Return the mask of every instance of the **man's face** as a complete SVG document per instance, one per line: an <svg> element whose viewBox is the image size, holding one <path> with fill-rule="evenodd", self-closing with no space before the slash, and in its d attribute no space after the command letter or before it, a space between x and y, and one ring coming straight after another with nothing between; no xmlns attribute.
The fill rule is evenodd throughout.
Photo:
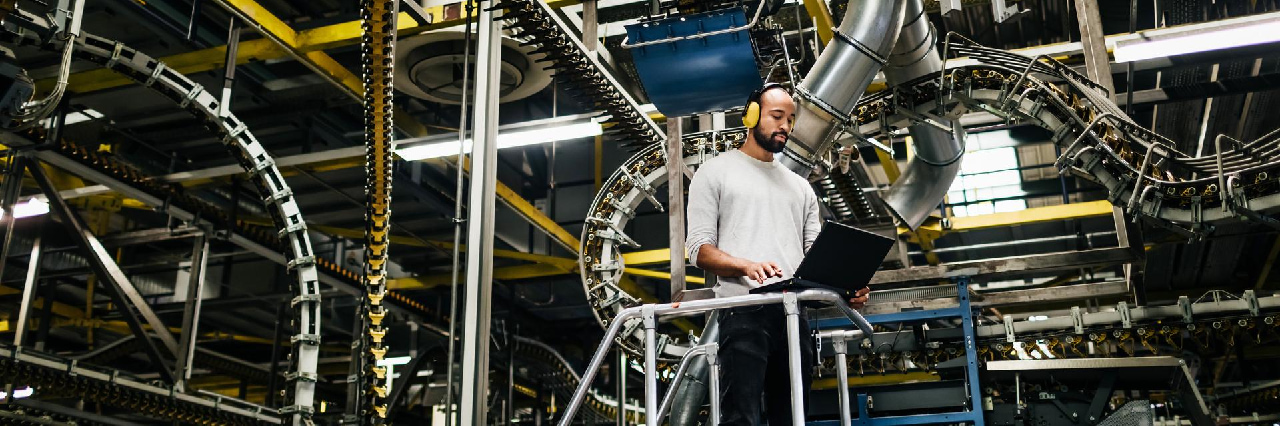
<svg viewBox="0 0 1280 426"><path fill-rule="evenodd" d="M756 127L752 130L755 141L764 149L773 153L781 153L785 147L795 116L795 104L792 98L783 90L773 89L762 94L760 103L761 107L761 117Z"/></svg>

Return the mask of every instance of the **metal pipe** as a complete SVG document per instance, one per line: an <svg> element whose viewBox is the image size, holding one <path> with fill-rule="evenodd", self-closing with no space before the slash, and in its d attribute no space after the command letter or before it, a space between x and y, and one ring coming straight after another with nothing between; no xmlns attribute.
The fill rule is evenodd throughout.
<svg viewBox="0 0 1280 426"><path fill-rule="evenodd" d="M455 380L454 368L456 341L456 328L460 267L460 252L463 224L463 192L465 177L462 166L466 151L467 119L467 97L469 81L470 65L471 12L473 11L473 3L467 2L465 18L462 86L460 94L459 153L456 159L457 169L457 178L455 195L454 230L452 257L449 331L445 404L445 426L451 426L454 419L453 401Z"/></svg>
<svg viewBox="0 0 1280 426"><path fill-rule="evenodd" d="M583 373L578 388L565 408L558 423L559 426L569 426L576 412L584 400L599 368L613 343L623 324L629 320L639 316L640 311L636 306L620 312L606 331L601 344ZM619 405L625 407L624 403L620 400Z"/></svg>
<svg viewBox="0 0 1280 426"><path fill-rule="evenodd" d="M918 227L944 198L960 169L960 160L965 152L964 129L956 122L951 122L939 117L944 128L925 123L913 124L908 129L914 143L915 156L884 196L886 207L903 223L912 229ZM904 10L907 20L904 24L892 55L884 72L887 82L892 88L926 75L943 70L942 58L936 49L937 37L920 0L908 0Z"/></svg>
<svg viewBox="0 0 1280 426"><path fill-rule="evenodd" d="M815 160L825 154L846 123L858 100L876 74L886 63L901 30L906 2L919 0L853 0L849 3L845 16L832 41L817 59L809 73L796 89L797 105L795 124L783 154L778 161L792 171L807 177L813 168Z"/></svg>
<svg viewBox="0 0 1280 426"><path fill-rule="evenodd" d="M1223 212L1229 212L1230 208L1223 164L1222 155L1223 155L1221 143L1222 139L1227 136L1224 134L1220 134L1214 139L1215 153L1215 162L1217 170L1219 185L1219 195L1221 203L1221 208Z"/></svg>
<svg viewBox="0 0 1280 426"><path fill-rule="evenodd" d="M718 357L718 343L711 343L707 345L706 353L706 357L710 370L710 391L709 395L710 405L709 421L708 422L710 426L718 426L721 413L720 398L720 373Z"/></svg>
<svg viewBox="0 0 1280 426"><path fill-rule="evenodd" d="M668 412L680 386L684 384L684 380L685 374L692 361L699 356L705 354L707 349L705 344L700 346L696 346L688 350L682 360L677 369L676 373L669 386L670 390L663 399L658 412L658 418L665 418Z"/></svg>
<svg viewBox="0 0 1280 426"><path fill-rule="evenodd" d="M658 417L648 413L656 413L658 409L656 361L656 318L652 305L646 305L642 312L642 316L645 332L645 357L644 361L645 375L645 393L646 425L651 426L658 426Z"/></svg>
<svg viewBox="0 0 1280 426"><path fill-rule="evenodd" d="M466 285L466 293L463 324L462 385L460 405L460 425L484 424L487 418L488 365L490 342L490 313L492 306L494 231L497 157L499 68L501 63L501 9L480 8L478 20L476 106L473 112L475 131L472 168L472 183L469 196Z"/></svg>
<svg viewBox="0 0 1280 426"><path fill-rule="evenodd" d="M618 403L617 414L617 422L618 426L623 426L628 424L626 417L626 408L625 404L626 398L626 383L628 366L627 365L626 352L619 350L618 359L618 370L619 375L617 383L617 390L616 395Z"/></svg>
<svg viewBox="0 0 1280 426"><path fill-rule="evenodd" d="M697 356L692 360L688 372L684 375L688 380L683 380L681 384L672 386L675 397L674 402L669 408L670 418L666 417L667 411L662 411L663 416L673 426L695 425L698 420L704 399L707 395L706 385L709 372L705 356ZM707 321L699 340L708 344L719 342L719 311L713 311Z"/></svg>
<svg viewBox="0 0 1280 426"><path fill-rule="evenodd" d="M788 352L789 378L792 403L791 412L793 426L803 426L805 417L804 395L805 391L802 379L802 370L800 349L799 312L799 305L795 293L784 293L783 305L786 317Z"/></svg>
<svg viewBox="0 0 1280 426"><path fill-rule="evenodd" d="M850 402L848 384L847 355L847 340L840 336L832 339L832 344L836 355L837 377L838 382L837 386L839 398L839 413L840 426L850 426L851 422Z"/></svg>

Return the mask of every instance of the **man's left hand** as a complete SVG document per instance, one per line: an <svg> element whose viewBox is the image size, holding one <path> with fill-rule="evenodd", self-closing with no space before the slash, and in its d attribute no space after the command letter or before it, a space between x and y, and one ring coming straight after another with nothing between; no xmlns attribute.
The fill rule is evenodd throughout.
<svg viewBox="0 0 1280 426"><path fill-rule="evenodd" d="M865 306L869 299L870 287L864 287L855 292L855 297L849 300L849 306L854 309L861 309Z"/></svg>

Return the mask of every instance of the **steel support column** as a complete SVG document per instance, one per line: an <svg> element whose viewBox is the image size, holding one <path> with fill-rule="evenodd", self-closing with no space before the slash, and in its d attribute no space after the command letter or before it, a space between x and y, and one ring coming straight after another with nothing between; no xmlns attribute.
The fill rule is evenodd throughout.
<svg viewBox="0 0 1280 426"><path fill-rule="evenodd" d="M107 287L113 300L120 308L130 328L143 344L147 355L165 381L172 383L176 381L166 362L166 355L172 356L178 352L178 344L169 330L159 319L96 237L89 231L82 218L72 210L37 164L31 164L27 168L41 190L47 196L50 207L67 227L79 247L84 251L92 269L99 278L109 283ZM163 349L152 340L143 326L144 320L161 342Z"/></svg>
<svg viewBox="0 0 1280 426"><path fill-rule="evenodd" d="M685 252L685 221L684 181L686 168L683 158L682 121L681 117L670 117L667 121L667 146L666 150L669 199L667 209L669 224L670 301L681 301L686 288Z"/></svg>
<svg viewBox="0 0 1280 426"><path fill-rule="evenodd" d="M187 284L183 318L181 329L182 333L181 337L180 348L174 369L175 385L179 391L185 389L186 381L190 379L198 332L198 328L208 255L209 243L207 237L202 234L194 238L189 275Z"/></svg>
<svg viewBox="0 0 1280 426"><path fill-rule="evenodd" d="M468 214L468 243L463 328L462 381L459 425L468 426L484 425L487 419L488 370L493 258L498 113L497 106L499 79L501 24L494 19L502 12L481 7L477 23L478 33L476 73L477 82L473 116L475 145L471 165L472 181Z"/></svg>
<svg viewBox="0 0 1280 426"><path fill-rule="evenodd" d="M1097 0L1075 0L1087 76L1102 86L1115 98L1115 88L1108 54ZM1138 305L1144 305L1146 301L1142 270L1144 265L1144 254L1140 223L1131 221L1122 207L1112 206L1112 214L1120 247L1131 249L1137 261L1123 265L1123 272Z"/></svg>

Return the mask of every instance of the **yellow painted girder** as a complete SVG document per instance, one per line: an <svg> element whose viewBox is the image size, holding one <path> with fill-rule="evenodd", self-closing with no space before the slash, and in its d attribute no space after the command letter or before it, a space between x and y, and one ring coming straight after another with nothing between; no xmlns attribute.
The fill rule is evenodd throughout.
<svg viewBox="0 0 1280 426"><path fill-rule="evenodd" d="M849 387L857 387L903 383L912 382L931 382L941 380L937 374L929 372L908 372L906 373L889 373L881 375L871 375L856 377L849 377L848 382ZM838 384L838 380L834 378L816 379L812 385L812 389L818 390L831 389L836 388Z"/></svg>
<svg viewBox="0 0 1280 426"><path fill-rule="evenodd" d="M638 276L642 276L670 280L672 275L668 272L662 272L630 267L624 269L624 273ZM686 282L691 283L705 284L705 279L700 277L686 276Z"/></svg>
<svg viewBox="0 0 1280 426"><path fill-rule="evenodd" d="M829 9L825 1L821 0L804 0L804 6L812 20L821 45L825 46L830 41L834 34L832 30L835 25Z"/></svg>
<svg viewBox="0 0 1280 426"><path fill-rule="evenodd" d="M662 249L648 250L625 253L621 254L625 265L636 266L652 264L668 263L670 259L670 250L666 248Z"/></svg>
<svg viewBox="0 0 1280 426"><path fill-rule="evenodd" d="M576 263L567 268L560 265L539 263L537 264L523 265L494 268L493 273L494 280L517 280L569 274L577 272ZM410 277L391 279L387 280L387 288L394 290L421 290L428 289L443 285L448 287L452 282L453 274L446 273L415 277Z"/></svg>
<svg viewBox="0 0 1280 426"><path fill-rule="evenodd" d="M1032 208L1018 211L963 217L954 217L950 219L950 227L944 229L940 221L936 218L930 218L916 230L916 234L922 238L937 237L950 233L1037 223L1103 216L1108 216L1112 214L1112 204L1106 200ZM907 229L900 226L899 233L906 233Z"/></svg>

